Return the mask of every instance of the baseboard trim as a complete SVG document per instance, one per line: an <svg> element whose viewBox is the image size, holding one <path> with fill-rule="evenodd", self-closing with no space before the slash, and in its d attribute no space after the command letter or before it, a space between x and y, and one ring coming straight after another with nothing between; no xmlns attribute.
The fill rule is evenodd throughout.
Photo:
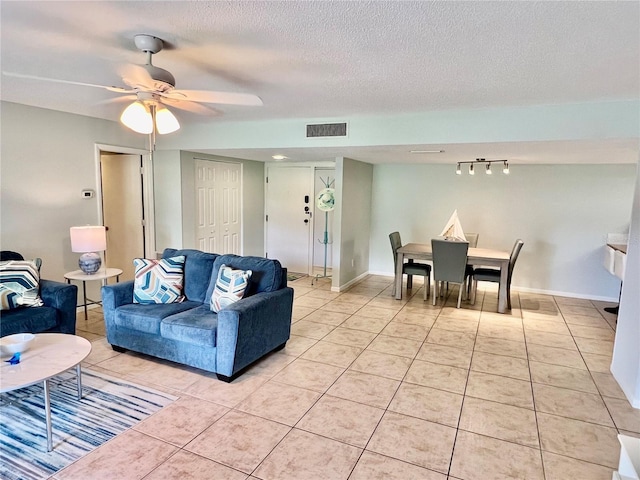
<svg viewBox="0 0 640 480"><path fill-rule="evenodd" d="M598 301L611 302L618 303L618 297L612 297L598 296L583 294L572 292L568 292L549 290L537 289L524 287L520 287L512 285L512 290L524 293L529 293L549 295L564 297L576 298L590 300Z"/></svg>
<svg viewBox="0 0 640 480"><path fill-rule="evenodd" d="M511 289L518 292L548 295L573 298L618 303L619 299L618 297L597 296L570 292L551 290L531 288L527 287L520 287L512 284ZM389 273L388 271L384 272L371 271L367 274L372 275L394 278L395 275Z"/></svg>
<svg viewBox="0 0 640 480"><path fill-rule="evenodd" d="M331 287L331 291L334 292L339 292L343 291L352 286L356 283L362 280L371 274L369 272L365 272L343 285L341 285L337 287Z"/></svg>

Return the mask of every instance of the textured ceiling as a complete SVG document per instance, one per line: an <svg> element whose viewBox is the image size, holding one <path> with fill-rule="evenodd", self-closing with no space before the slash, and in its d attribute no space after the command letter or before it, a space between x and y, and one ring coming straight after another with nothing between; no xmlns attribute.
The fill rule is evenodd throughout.
<svg viewBox="0 0 640 480"><path fill-rule="evenodd" d="M638 99L640 76L640 3L634 2L513 1L509 2L463 1L375 1L341 2L315 1L260 2L244 1L186 2L138 1L68 2L1 1L1 70L102 85L123 85L116 71L121 63L144 63L144 56L133 44L133 35L143 32L165 39L169 47L154 56L154 64L173 72L178 88L246 92L261 96L264 107L216 106L223 114L217 121L260 120L280 118L345 118L350 116L420 112L453 108L470 108ZM2 75L1 100L101 118L117 120L123 104L103 103L119 94L95 88L13 78ZM203 121L198 115L181 112L181 123Z"/></svg>

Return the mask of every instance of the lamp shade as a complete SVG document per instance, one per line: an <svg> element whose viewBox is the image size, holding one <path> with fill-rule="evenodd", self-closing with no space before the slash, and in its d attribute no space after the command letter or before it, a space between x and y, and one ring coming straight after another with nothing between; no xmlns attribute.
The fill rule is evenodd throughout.
<svg viewBox="0 0 640 480"><path fill-rule="evenodd" d="M138 133L145 134L150 134L153 130L153 121L151 113L147 109L140 101L135 101L126 108L121 115L120 120L124 125Z"/></svg>
<svg viewBox="0 0 640 480"><path fill-rule="evenodd" d="M82 226L78 227L70 227L70 234L72 251L77 253L96 252L106 250L106 228L103 226Z"/></svg>
<svg viewBox="0 0 640 480"><path fill-rule="evenodd" d="M177 119L172 112L164 107L157 110L155 119L156 123L157 130L159 134L166 134L171 133L177 131L180 127L179 123Z"/></svg>

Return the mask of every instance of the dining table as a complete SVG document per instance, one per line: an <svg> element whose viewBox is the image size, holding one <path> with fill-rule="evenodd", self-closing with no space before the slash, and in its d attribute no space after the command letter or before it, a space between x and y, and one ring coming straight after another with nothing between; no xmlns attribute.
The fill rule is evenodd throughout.
<svg viewBox="0 0 640 480"><path fill-rule="evenodd" d="M483 248L468 248L468 254L467 263L471 265L495 267L500 268L500 277L498 297L498 313L505 313L507 305L507 282L510 257L510 253L505 251ZM402 296L403 270L403 264L407 259L433 261L431 244L413 243L409 243L397 249L397 257L395 275L396 289L395 287L396 299L401 300Z"/></svg>

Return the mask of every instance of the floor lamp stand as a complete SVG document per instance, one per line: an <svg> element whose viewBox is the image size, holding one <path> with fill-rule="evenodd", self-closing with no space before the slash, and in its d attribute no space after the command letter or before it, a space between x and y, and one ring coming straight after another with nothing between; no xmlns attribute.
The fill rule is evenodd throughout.
<svg viewBox="0 0 640 480"><path fill-rule="evenodd" d="M331 278L331 275L327 275L327 267L328 245L333 242L328 242L328 212L325 212L325 224L324 235L323 240L318 239L318 243L324 244L324 256L323 273L322 275L318 274L312 279L312 286L314 281L323 278Z"/></svg>

